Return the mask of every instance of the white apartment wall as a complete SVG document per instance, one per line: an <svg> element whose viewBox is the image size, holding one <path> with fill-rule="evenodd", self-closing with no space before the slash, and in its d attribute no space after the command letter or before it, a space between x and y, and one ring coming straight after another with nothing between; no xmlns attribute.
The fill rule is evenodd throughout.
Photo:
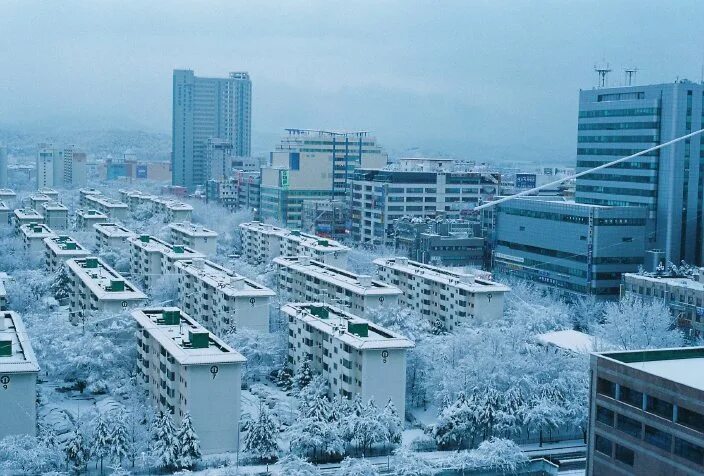
<svg viewBox="0 0 704 476"><path fill-rule="evenodd" d="M0 386L0 429L0 440L9 435L28 435L35 436L37 423L36 410L37 391L36 386L37 372L17 373L0 373L2 376L10 378L6 388Z"/></svg>
<svg viewBox="0 0 704 476"><path fill-rule="evenodd" d="M379 349L363 351L361 360L363 372L361 374L362 379L361 395L364 403L373 397L378 407L383 408L390 398L396 407L401 418L405 419L406 361L406 351L402 349Z"/></svg>

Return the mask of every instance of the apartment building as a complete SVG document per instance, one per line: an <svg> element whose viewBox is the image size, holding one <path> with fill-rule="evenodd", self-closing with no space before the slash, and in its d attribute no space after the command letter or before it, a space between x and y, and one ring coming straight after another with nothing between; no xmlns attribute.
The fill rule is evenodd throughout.
<svg viewBox="0 0 704 476"><path fill-rule="evenodd" d="M121 189L118 191L120 195L120 200L125 203L130 207L130 210L134 211L138 207L145 204L151 204L153 199L157 198L152 195L143 192L138 190L129 190Z"/></svg>
<svg viewBox="0 0 704 476"><path fill-rule="evenodd" d="M200 259L192 260L180 260L175 263L175 268L178 275L180 307L190 314L198 316L199 321L207 328L218 335L243 328L269 333L269 323L270 301L276 294L268 288L211 261Z"/></svg>
<svg viewBox="0 0 704 476"><path fill-rule="evenodd" d="M131 313L138 327L138 349L137 369L155 407L172 415L174 425L178 426L186 413L190 414L194 429L199 439L202 453L238 452L240 408L241 368L246 359L186 313L175 307L137 309Z"/></svg>
<svg viewBox="0 0 704 476"><path fill-rule="evenodd" d="M169 223L170 233L170 241L175 244L182 244L206 255L212 255L216 254L218 233L202 226L188 222Z"/></svg>
<svg viewBox="0 0 704 476"><path fill-rule="evenodd" d="M357 395L365 402L372 398L381 406L392 400L402 418L405 414L406 366L406 351L414 346L413 342L401 335L333 306L322 303L288 303L280 309L287 317L289 329L288 348L288 363L296 371L307 361L313 373L321 375L329 382L329 396L339 396L350 399Z"/></svg>
<svg viewBox="0 0 704 476"><path fill-rule="evenodd" d="M183 245L173 245L149 235L141 235L137 237L129 238L128 242L131 250L130 259L130 272L132 276L141 278L147 288L151 287L158 279L165 275L177 275L174 265L177 260L205 258L203 254Z"/></svg>
<svg viewBox="0 0 704 476"><path fill-rule="evenodd" d="M248 209L258 212L260 205L260 195L261 173L257 167L257 171L248 171L238 170L234 173L234 177L221 181L213 180L209 180L206 185L207 189L208 198L217 201L229 210Z"/></svg>
<svg viewBox="0 0 704 476"><path fill-rule="evenodd" d="M91 255L91 252L69 236L63 235L48 237L43 240L46 248L45 253L45 267L49 273L54 273L60 270L68 259L86 257Z"/></svg>
<svg viewBox="0 0 704 476"><path fill-rule="evenodd" d="M37 194L42 195L44 195L50 198L50 200L55 201L59 201L59 192L56 190L52 188L48 187L41 187L37 189Z"/></svg>
<svg viewBox="0 0 704 476"><path fill-rule="evenodd" d="M71 278L71 288L69 308L69 314L72 322L77 322L87 317L94 312L111 312L116 313L141 304L147 297L144 293L107 264L102 259L95 257L70 258L66 262Z"/></svg>
<svg viewBox="0 0 704 476"><path fill-rule="evenodd" d="M97 223L104 223L108 221L108 216L96 210L92 209L76 209L76 229L81 230L93 230L93 226Z"/></svg>
<svg viewBox="0 0 704 476"><path fill-rule="evenodd" d="M49 196L42 194L36 193L29 196L30 207L36 210L41 210L43 204L51 201L51 198Z"/></svg>
<svg viewBox="0 0 704 476"><path fill-rule="evenodd" d="M54 229L66 229L69 227L68 218L68 207L58 202L51 201L41 204L41 212L45 219L45 223L50 227Z"/></svg>
<svg viewBox="0 0 704 476"><path fill-rule="evenodd" d="M0 188L0 201L4 202L9 206L14 206L16 199L16 194L14 190L7 188Z"/></svg>
<svg viewBox="0 0 704 476"><path fill-rule="evenodd" d="M8 309L7 298L7 292L5 286L5 282L8 278L7 274L3 272L0 272L0 311L5 311Z"/></svg>
<svg viewBox="0 0 704 476"><path fill-rule="evenodd" d="M26 435L35 436L37 424L37 377L40 369L25 327L19 315L10 311L0 311L0 422L0 440L11 435Z"/></svg>
<svg viewBox="0 0 704 476"><path fill-rule="evenodd" d="M397 306L402 292L396 287L374 279L367 275L359 275L312 259L306 256L281 256L272 260L277 269L278 294L284 298L292 301L305 302L320 301L343 307L356 315L366 317L383 308Z"/></svg>
<svg viewBox="0 0 704 476"><path fill-rule="evenodd" d="M134 232L123 226L116 223L106 222L102 222L93 225L96 235L96 249L102 251L108 249L117 249L129 246L128 239L138 236Z"/></svg>
<svg viewBox="0 0 704 476"><path fill-rule="evenodd" d="M437 159L402 159L399 165L382 169L357 169L352 180L351 237L354 242L380 244L387 246L394 246L393 222L403 217L436 218L458 219L463 217L477 205L490 200L500 193L501 177L499 173L480 171L457 165L452 161Z"/></svg>
<svg viewBox="0 0 704 476"><path fill-rule="evenodd" d="M242 255L251 264L267 263L277 256L309 256L315 260L335 266L346 266L349 248L336 241L322 238L295 230L291 230L256 221L240 224Z"/></svg>
<svg viewBox="0 0 704 476"><path fill-rule="evenodd" d="M459 326L481 324L503 318L505 294L511 289L507 286L470 274L416 262L404 257L374 259L379 279L402 290L403 294L399 297L400 303L416 310L428 318L431 323L441 329L452 331Z"/></svg>
<svg viewBox="0 0 704 476"><path fill-rule="evenodd" d="M84 208L90 207L87 200L87 196L98 196L103 194L100 190L93 188L80 188L79 191L79 205Z"/></svg>
<svg viewBox="0 0 704 476"><path fill-rule="evenodd" d="M108 216L112 220L123 220L127 218L129 209L128 205L120 201L109 198L102 195L86 195L84 207L95 209Z"/></svg>
<svg viewBox="0 0 704 476"><path fill-rule="evenodd" d="M29 223L31 224L20 225L20 235L21 235L25 250L32 255L43 255L44 249L44 238L55 237L56 235L53 230L44 224Z"/></svg>
<svg viewBox="0 0 704 476"><path fill-rule="evenodd" d="M164 215L164 223L181 222L190 222L192 218L193 207L191 205L171 199L165 199L157 197L153 197L151 201L153 205L153 209L155 213L159 213Z"/></svg>
<svg viewBox="0 0 704 476"><path fill-rule="evenodd" d="M20 226L27 224L35 224L44 223L44 217L34 209L28 208L22 208L20 209L15 209L13 213L13 219L16 230L19 231Z"/></svg>
<svg viewBox="0 0 704 476"><path fill-rule="evenodd" d="M10 226L11 214L11 210L8 205L4 202L0 200L0 227Z"/></svg>
<svg viewBox="0 0 704 476"><path fill-rule="evenodd" d="M591 476L654 475L704 475L704 351L704 347L591 353L589 428L586 475Z"/></svg>

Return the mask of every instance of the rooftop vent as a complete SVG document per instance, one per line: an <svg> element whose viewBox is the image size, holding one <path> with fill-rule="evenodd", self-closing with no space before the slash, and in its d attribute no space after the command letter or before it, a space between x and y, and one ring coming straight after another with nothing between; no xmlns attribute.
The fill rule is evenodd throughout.
<svg viewBox="0 0 704 476"><path fill-rule="evenodd" d="M163 310L162 315L163 325L180 325L180 310Z"/></svg>
<svg viewBox="0 0 704 476"><path fill-rule="evenodd" d="M88 268L97 268L98 266L98 259L96 258L86 258L85 263L85 267Z"/></svg>
<svg viewBox="0 0 704 476"><path fill-rule="evenodd" d="M301 234L300 230L293 230L292 229L291 234L295 236L300 236Z"/></svg>
<svg viewBox="0 0 704 476"><path fill-rule="evenodd" d="M65 243L65 249L68 250L75 250L77 249L77 245L76 243L72 241L69 241Z"/></svg>
<svg viewBox="0 0 704 476"><path fill-rule="evenodd" d="M108 291L117 292L121 292L125 290L125 282L122 280L111 280L110 282L110 286L108 290Z"/></svg>
<svg viewBox="0 0 704 476"><path fill-rule="evenodd" d="M348 321L348 332L356 335L360 337L368 337L368 323L364 322L355 323L355 322Z"/></svg>
<svg viewBox="0 0 704 476"><path fill-rule="evenodd" d="M327 319L329 316L329 311L326 307L322 306L310 306L310 313L315 316L322 319Z"/></svg>
<svg viewBox="0 0 704 476"><path fill-rule="evenodd" d="M178 254L184 253L184 247L180 245L174 245L173 248L172 247L174 253L180 253Z"/></svg>
<svg viewBox="0 0 704 476"><path fill-rule="evenodd" d="M11 357L12 355L12 341L10 340L0 340L0 357Z"/></svg>
<svg viewBox="0 0 704 476"><path fill-rule="evenodd" d="M372 276L366 275L359 275L358 278L359 285L363 287L371 287L372 283Z"/></svg>
<svg viewBox="0 0 704 476"><path fill-rule="evenodd" d="M192 348L209 348L209 333L206 331L189 331L189 340Z"/></svg>
<svg viewBox="0 0 704 476"><path fill-rule="evenodd" d="M140 235L139 239L140 241L145 243L149 243L150 239L150 236L148 235Z"/></svg>

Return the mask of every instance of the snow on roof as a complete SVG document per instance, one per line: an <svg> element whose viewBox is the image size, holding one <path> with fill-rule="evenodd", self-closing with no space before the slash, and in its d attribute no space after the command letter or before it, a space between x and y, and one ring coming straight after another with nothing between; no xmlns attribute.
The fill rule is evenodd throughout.
<svg viewBox="0 0 704 476"><path fill-rule="evenodd" d="M643 281L653 283L660 283L675 287L688 288L698 291L704 291L704 282L700 282L693 278L685 277L678 277L658 276L635 273L625 273L623 276L624 280L633 281Z"/></svg>
<svg viewBox="0 0 704 476"><path fill-rule="evenodd" d="M223 341L208 331L194 319L176 307L160 307L158 308L139 309L132 312L132 316L139 324L146 331L178 362L183 365L207 365L215 363L246 363L245 357L230 347ZM209 347L199 348L190 347L190 336L191 332L208 334ZM170 325L163 323L163 311L179 312L179 324Z"/></svg>
<svg viewBox="0 0 704 476"><path fill-rule="evenodd" d="M58 196L58 191L55 190L51 188L45 187L41 188L40 188L36 191L40 194L42 194L50 196Z"/></svg>
<svg viewBox="0 0 704 476"><path fill-rule="evenodd" d="M7 212L10 210L8 206L4 201L0 201L0 211Z"/></svg>
<svg viewBox="0 0 704 476"><path fill-rule="evenodd" d="M50 201L42 204L42 208L46 211L64 211L68 212L68 208L64 205L58 202L54 201Z"/></svg>
<svg viewBox="0 0 704 476"><path fill-rule="evenodd" d="M324 303L289 303L280 308L283 312L305 322L318 330L359 350L388 349L404 349L414 347L414 342L400 334L385 328L365 319ZM351 331L351 327L356 325L364 327L367 332L366 336ZM326 317L320 317L321 311Z"/></svg>
<svg viewBox="0 0 704 476"><path fill-rule="evenodd" d="M75 256L87 256L92 253L72 238L65 235L59 235L61 236L56 236L44 238L44 242L47 247L54 255Z"/></svg>
<svg viewBox="0 0 704 476"><path fill-rule="evenodd" d="M407 274L414 275L440 283L475 293L502 292L509 292L510 288L502 284L491 281L475 275L459 271L450 270L442 267L425 264L402 257L394 258L378 258L373 261L378 267L389 267Z"/></svg>
<svg viewBox="0 0 704 476"><path fill-rule="evenodd" d="M99 211L94 209L77 209L75 214L82 217L85 219L108 219L107 215L106 215Z"/></svg>
<svg viewBox="0 0 704 476"><path fill-rule="evenodd" d="M44 219L43 215L42 215L34 209L30 208L22 208L20 209L14 209L14 213L17 218L21 220L34 219Z"/></svg>
<svg viewBox="0 0 704 476"><path fill-rule="evenodd" d="M123 202L101 195L87 195L86 198L87 201L96 203L101 205L107 208L128 208L128 205Z"/></svg>
<svg viewBox="0 0 704 476"><path fill-rule="evenodd" d="M595 337L575 330L562 330L560 331L555 331L542 334L536 336L536 339L540 344L558 347L562 349L577 353L589 353L596 350Z"/></svg>
<svg viewBox="0 0 704 476"><path fill-rule="evenodd" d="M40 193L30 194L29 198L31 201L48 202L52 200L48 195Z"/></svg>
<svg viewBox="0 0 704 476"><path fill-rule="evenodd" d="M191 211L194 209L191 205L171 199L167 199L156 197L152 197L151 200L154 203L162 206L168 209L175 211Z"/></svg>
<svg viewBox="0 0 704 476"><path fill-rule="evenodd" d="M230 296L259 296L264 297L277 295L272 290L211 261L202 259L196 259L192 260L180 260L175 263L176 268L192 275L205 282L209 285Z"/></svg>
<svg viewBox="0 0 704 476"><path fill-rule="evenodd" d="M140 235L127 239L130 243L146 251L159 253L171 259L179 260L182 259L205 258L203 254L185 246L179 245L171 244L149 235Z"/></svg>
<svg viewBox="0 0 704 476"><path fill-rule="evenodd" d="M175 222L169 224L169 228L190 236L205 237L217 237L218 233L212 230L206 228L201 225L196 224L189 222Z"/></svg>
<svg viewBox="0 0 704 476"><path fill-rule="evenodd" d="M272 235L284 239L295 242L304 247L325 253L328 252L349 251L348 247L334 240L323 238L296 230L292 230L256 221L239 224L240 228L268 235Z"/></svg>
<svg viewBox="0 0 704 476"><path fill-rule="evenodd" d="M66 261L68 267L91 291L99 300L106 300L137 301L145 299L147 296L129 281L99 258L95 257L84 257L82 258L73 258ZM112 288L116 281L123 283L120 290L113 290ZM88 267L91 263L95 265L94 267Z"/></svg>
<svg viewBox="0 0 704 476"><path fill-rule="evenodd" d="M39 223L40 224L24 224L20 226L20 231L28 238L42 238L51 237L57 235L47 225Z"/></svg>
<svg viewBox="0 0 704 476"><path fill-rule="evenodd" d="M14 191L14 190L7 188L0 188L0 196L5 197L15 197L16 195L16 193Z"/></svg>
<svg viewBox="0 0 704 476"><path fill-rule="evenodd" d="M300 273L318 278L322 281L327 282L351 291L358 295L399 295L403 292L396 287L377 280L373 280L370 276L358 275L337 267L331 266L321 262L302 256L297 256L281 257L274 258L273 262L281 266L292 269Z"/></svg>
<svg viewBox="0 0 704 476"><path fill-rule="evenodd" d="M108 222L110 223L97 223L93 225L94 229L99 233L103 234L110 237L121 237L128 238L136 236L136 233L123 226L116 223Z"/></svg>
<svg viewBox="0 0 704 476"><path fill-rule="evenodd" d="M11 311L0 311L0 341L9 341L11 346L11 356L0 356L0 372L5 373L16 373L39 372L39 366L24 325L19 315Z"/></svg>

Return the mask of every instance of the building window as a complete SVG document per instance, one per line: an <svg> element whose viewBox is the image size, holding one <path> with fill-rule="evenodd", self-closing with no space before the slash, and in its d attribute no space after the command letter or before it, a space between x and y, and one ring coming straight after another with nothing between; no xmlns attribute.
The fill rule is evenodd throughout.
<svg viewBox="0 0 704 476"><path fill-rule="evenodd" d="M696 431L704 433L704 415L687 409L682 407L678 407L677 423L692 429Z"/></svg>
<svg viewBox="0 0 704 476"><path fill-rule="evenodd" d="M641 423L637 420L631 418L624 415L618 414L617 416L616 425L617 429L636 438L640 439L641 435Z"/></svg>
<svg viewBox="0 0 704 476"><path fill-rule="evenodd" d="M615 447L615 459L625 464L630 466L634 466L634 462L635 456L633 451L623 446L616 444Z"/></svg>
<svg viewBox="0 0 704 476"><path fill-rule="evenodd" d="M596 421L612 427L614 426L614 412L608 409L597 405Z"/></svg>
<svg viewBox="0 0 704 476"><path fill-rule="evenodd" d="M613 444L610 440L596 433L595 438L595 449L596 451L605 455L611 458L612 452L612 448Z"/></svg>
<svg viewBox="0 0 704 476"><path fill-rule="evenodd" d="M642 410L643 400L643 396L642 392L636 391L628 387L621 385L620 388L619 401L638 408Z"/></svg>
<svg viewBox="0 0 704 476"><path fill-rule="evenodd" d="M663 431L653 427L646 425L645 428L645 441L652 445L667 451L670 452L672 439L671 435Z"/></svg>
<svg viewBox="0 0 704 476"><path fill-rule="evenodd" d="M675 438L674 451L675 454L696 464L701 465L704 463L704 448L679 438Z"/></svg>
<svg viewBox="0 0 704 476"><path fill-rule="evenodd" d="M673 411L673 405L670 403L660 399L648 395L646 398L646 411L653 414L672 421Z"/></svg>
<svg viewBox="0 0 704 476"><path fill-rule="evenodd" d="M616 392L616 387L614 383L608 380L601 378L597 378L597 393L603 395L613 398L615 398Z"/></svg>

